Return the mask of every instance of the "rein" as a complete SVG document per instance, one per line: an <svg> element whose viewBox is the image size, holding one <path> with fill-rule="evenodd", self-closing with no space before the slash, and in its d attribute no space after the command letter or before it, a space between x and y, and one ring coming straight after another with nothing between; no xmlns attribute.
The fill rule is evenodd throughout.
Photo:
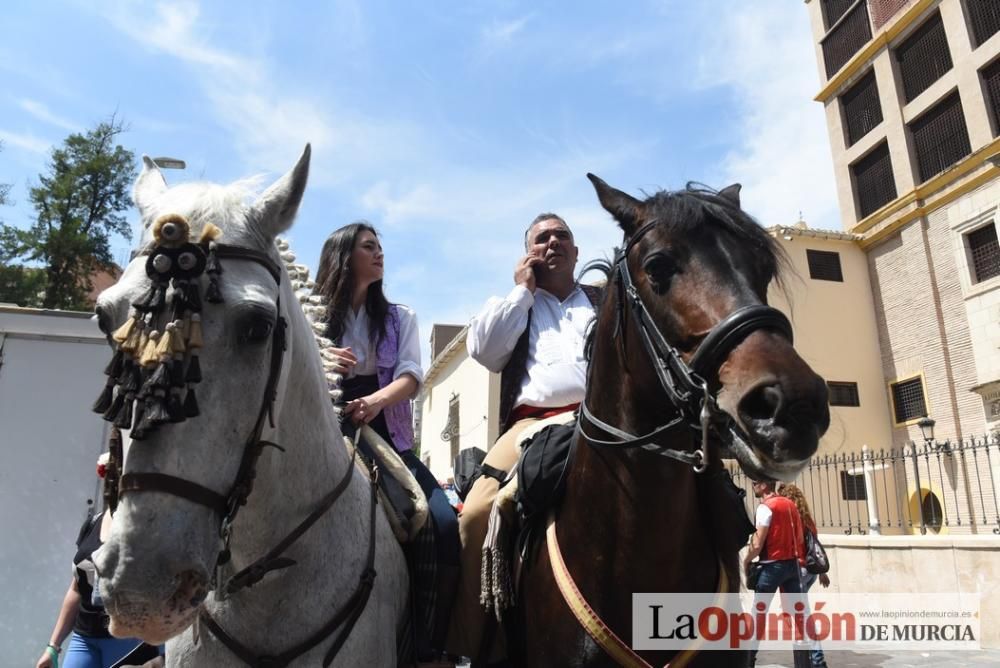
<svg viewBox="0 0 1000 668"><path fill-rule="evenodd" d="M282 555L332 507L348 487L356 467L357 448L342 479L292 531L262 557L223 582L222 569L231 560L230 543L233 521L253 490L258 459L266 446L284 450L280 445L261 438L266 421L274 429L274 406L287 343L285 318L279 315L273 329L267 379L260 409L246 442L234 484L226 495L184 478L156 472L135 472L122 475L114 492L115 502L127 493L152 491L170 494L209 508L221 516L220 537L222 543L211 582L218 602L260 581L268 572L293 566L297 562ZM253 261L267 270L280 288L282 271L267 253L253 249L216 243L218 229L210 225L199 244L187 243L188 225L180 216L168 215L154 223L154 242L132 256L148 256L146 271L153 283L146 300L133 305L136 312L126 329L142 331L143 322L155 323L167 306L167 286L173 286L175 303L171 304L174 319L185 314L199 326L197 336L169 338L166 329L161 365L172 395L179 395L174 378L193 383L201 381L196 352L201 346L200 329L201 300L197 280L205 272L210 281L205 300L215 303L223 302L217 281L222 271L219 258ZM202 608L198 618L231 652L254 668L282 668L340 629L322 664L329 667L364 611L374 585L378 467L373 462L370 468L370 516L366 564L348 601L328 622L306 640L276 656L258 655L230 635ZM109 368L105 395L113 392L119 406L144 399L126 388L118 373L110 373L114 363ZM143 421L143 411L137 411L132 432L142 425L134 440L167 422L176 422L199 415L198 409L157 422ZM138 369L138 359L126 373L144 374L143 392L157 374ZM121 416L107 411L107 400L94 408L112 422ZM120 344L115 357L121 367L125 336L115 338ZM187 392L193 402L193 389L189 383ZM275 304L280 315L280 293ZM169 361L172 354L176 362L173 369Z"/></svg>
<svg viewBox="0 0 1000 668"><path fill-rule="evenodd" d="M753 332L762 329L776 330L792 342L793 336L791 324L782 312L763 303L738 308L713 327L696 349L689 363L685 362L679 351L666 340L634 284L628 265L629 252L646 233L662 221L654 219L641 227L628 239L623 250L619 252L613 269L618 287L616 331L624 353L624 308L627 303L645 351L651 361L660 386L666 394L674 409L673 418L642 435L635 435L602 421L591 412L585 399L581 404L581 418L575 427L580 436L593 447L640 448L688 464L699 474L709 465L709 435L713 430L730 438L748 441L749 437L733 418L719 408L715 396L710 387L718 385L717 371L733 349ZM657 442L660 437L678 428L688 427L701 433L700 447L694 450L679 450L667 447ZM598 439L589 435L584 428L584 422L612 436L613 440Z"/></svg>
<svg viewBox="0 0 1000 668"><path fill-rule="evenodd" d="M605 623L587 601L577 586L564 560L558 543L555 510L549 516L546 532L546 540L549 559L554 577L565 602L577 620L587 633L616 663L627 668L654 668L643 659ZM689 663L698 652L697 646L680 651L664 668L681 668ZM722 596L727 592L729 585L724 566L719 562L719 576L716 590L717 596L716 603L719 604Z"/></svg>

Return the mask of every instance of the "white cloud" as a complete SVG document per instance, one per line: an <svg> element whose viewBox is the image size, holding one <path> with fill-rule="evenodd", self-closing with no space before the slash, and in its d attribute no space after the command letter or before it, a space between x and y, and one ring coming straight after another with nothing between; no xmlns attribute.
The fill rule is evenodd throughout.
<svg viewBox="0 0 1000 668"><path fill-rule="evenodd" d="M134 3L116 3L106 11L105 15L113 25L140 44L152 49L164 52L189 63L226 70L243 78L250 78L254 70L253 63L225 51L212 47L197 35L197 22L201 12L199 2L192 0L169 3L156 3L151 17Z"/></svg>
<svg viewBox="0 0 1000 668"><path fill-rule="evenodd" d="M701 85L731 85L737 94L742 141L727 154L721 166L721 182L741 182L744 186L742 198L745 208L766 225L794 223L800 210L811 226L838 229L840 224L831 155L823 107L811 99L820 86L805 6L789 7L787 3L756 3L732 2L724 11L712 5L710 19L716 23L717 39L706 45L701 66Z"/></svg>
<svg viewBox="0 0 1000 668"><path fill-rule="evenodd" d="M514 36L521 32L533 17L532 13L519 18L503 21L495 20L482 29L482 36L484 44L487 48L495 48L510 43Z"/></svg>
<svg viewBox="0 0 1000 668"><path fill-rule="evenodd" d="M423 143L420 133L405 122L362 116L342 109L336 102L297 91L287 92L270 61L241 54L215 46L201 16L201 6L196 0L188 0L174 5L157 4L152 12L137 10L133 4L118 4L105 15L115 27L140 44L173 57L188 65L202 88L217 122L230 133L236 150L245 162L259 169L283 173L306 142L312 143L314 157L311 180L314 185L327 186L339 183L365 167L383 163L419 151ZM351 0L341 0L335 7L357 37L358 47L363 43L363 18L360 6Z"/></svg>
<svg viewBox="0 0 1000 668"><path fill-rule="evenodd" d="M37 101L26 98L18 99L18 105L24 110L36 118L51 125L73 132L77 132L80 128L79 124L73 122L51 112L46 105Z"/></svg>
<svg viewBox="0 0 1000 668"><path fill-rule="evenodd" d="M53 144L51 141L39 138L31 134L16 133L2 129L0 129L0 140L6 145L13 146L32 153L43 155L47 155Z"/></svg>

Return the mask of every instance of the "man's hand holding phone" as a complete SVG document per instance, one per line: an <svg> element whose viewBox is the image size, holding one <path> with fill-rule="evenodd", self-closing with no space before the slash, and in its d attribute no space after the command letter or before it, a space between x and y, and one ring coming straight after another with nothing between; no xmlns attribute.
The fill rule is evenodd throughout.
<svg viewBox="0 0 1000 668"><path fill-rule="evenodd" d="M531 252L524 256L517 264L515 268L514 277L515 284L523 286L533 293L536 288L536 267L544 263L543 257Z"/></svg>

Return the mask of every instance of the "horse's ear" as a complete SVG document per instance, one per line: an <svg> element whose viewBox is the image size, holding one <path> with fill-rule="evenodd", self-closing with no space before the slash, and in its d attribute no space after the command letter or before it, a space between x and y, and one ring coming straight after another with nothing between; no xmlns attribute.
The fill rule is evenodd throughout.
<svg viewBox="0 0 1000 668"><path fill-rule="evenodd" d="M311 153L311 145L307 144L296 165L263 193L252 206L252 218L260 233L273 240L276 236L289 228L295 217L307 183Z"/></svg>
<svg viewBox="0 0 1000 668"><path fill-rule="evenodd" d="M740 201L740 192L743 186L739 183L735 183L724 188L718 192L719 196L727 200L733 204L738 208L741 206Z"/></svg>
<svg viewBox="0 0 1000 668"><path fill-rule="evenodd" d="M157 165L146 155L142 155L143 169L138 178L133 189L133 199L146 226L153 221L150 214L154 201L168 188L163 176Z"/></svg>
<svg viewBox="0 0 1000 668"><path fill-rule="evenodd" d="M640 225L645 217L645 206L643 202L625 193L610 186L605 181L588 172L587 177L592 183L602 206L613 215L627 235L631 235Z"/></svg>

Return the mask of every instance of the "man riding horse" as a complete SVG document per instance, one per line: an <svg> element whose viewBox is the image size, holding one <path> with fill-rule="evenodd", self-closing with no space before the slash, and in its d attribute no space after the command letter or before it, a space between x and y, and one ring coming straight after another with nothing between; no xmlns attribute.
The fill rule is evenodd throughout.
<svg viewBox="0 0 1000 668"><path fill-rule="evenodd" d="M459 655L478 656L486 616L479 602L482 548L487 529L487 520L502 478L517 463L520 435L541 419L575 410L584 396L586 369L583 353L586 330L594 316L600 289L579 283L573 278L578 254L570 228L562 218L552 213L542 213L532 221L525 233L525 254L515 266L513 290L504 298L491 298L470 324L467 342L469 355L491 371L502 373L500 408L501 435L484 460L484 474L474 484L465 501L459 524L462 544L461 577L449 638L449 649ZM490 653L495 657L502 653L502 634L496 634L497 650Z"/></svg>

